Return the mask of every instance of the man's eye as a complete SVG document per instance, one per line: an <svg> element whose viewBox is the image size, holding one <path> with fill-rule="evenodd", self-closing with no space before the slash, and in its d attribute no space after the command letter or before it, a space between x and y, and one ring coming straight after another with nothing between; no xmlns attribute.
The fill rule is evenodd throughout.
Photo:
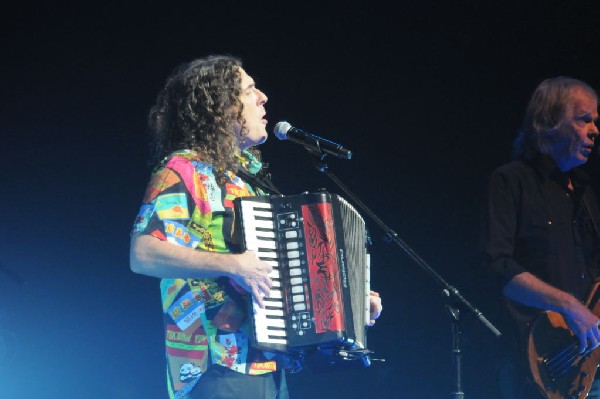
<svg viewBox="0 0 600 399"><path fill-rule="evenodd" d="M590 123L594 122L592 118L588 117L580 117L582 118L578 118L577 121L576 121L579 126L583 126Z"/></svg>

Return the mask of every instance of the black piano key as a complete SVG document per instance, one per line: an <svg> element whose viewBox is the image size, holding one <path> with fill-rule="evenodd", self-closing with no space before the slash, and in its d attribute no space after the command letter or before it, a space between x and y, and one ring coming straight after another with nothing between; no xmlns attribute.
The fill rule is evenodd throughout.
<svg viewBox="0 0 600 399"><path fill-rule="evenodd" d="M268 326L266 328L267 330L278 331L284 331L287 329L284 327Z"/></svg>

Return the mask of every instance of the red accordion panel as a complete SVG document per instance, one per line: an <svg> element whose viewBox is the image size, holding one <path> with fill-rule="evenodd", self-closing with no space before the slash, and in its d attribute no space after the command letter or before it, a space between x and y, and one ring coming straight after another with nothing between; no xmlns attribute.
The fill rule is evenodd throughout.
<svg viewBox="0 0 600 399"><path fill-rule="evenodd" d="M331 203L319 203L308 205L302 205L302 209L308 266L310 279L310 285L312 293L312 304L316 333L323 333L327 331L340 331L345 330L339 268L338 262Z"/></svg>

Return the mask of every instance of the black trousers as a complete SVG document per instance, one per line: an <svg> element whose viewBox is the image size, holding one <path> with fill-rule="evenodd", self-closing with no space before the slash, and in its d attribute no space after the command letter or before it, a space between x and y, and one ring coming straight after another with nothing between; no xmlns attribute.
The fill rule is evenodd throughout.
<svg viewBox="0 0 600 399"><path fill-rule="evenodd" d="M202 376L190 393L189 399L289 399L284 370L255 376L243 374L222 366L212 364Z"/></svg>

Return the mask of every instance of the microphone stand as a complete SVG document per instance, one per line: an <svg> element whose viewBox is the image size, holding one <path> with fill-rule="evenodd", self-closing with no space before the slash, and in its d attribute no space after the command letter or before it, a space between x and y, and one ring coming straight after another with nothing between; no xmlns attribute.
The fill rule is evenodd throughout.
<svg viewBox="0 0 600 399"><path fill-rule="evenodd" d="M460 346L460 335L462 331L460 324L460 308L467 309L489 330L498 338L503 334L486 318L480 310L476 308L462 296L458 289L450 284L430 266L413 250L390 228L376 215L330 171L325 161L327 154L307 147L305 148L311 156L314 166L321 172L328 176L336 185L376 223L385 231L384 241L388 243L394 242L441 286L443 295L452 301L452 305L446 305L447 311L451 318L453 339L452 340L452 352L455 360L456 368L456 391L452 393L452 398L459 399L463 399L461 362L462 352Z"/></svg>

